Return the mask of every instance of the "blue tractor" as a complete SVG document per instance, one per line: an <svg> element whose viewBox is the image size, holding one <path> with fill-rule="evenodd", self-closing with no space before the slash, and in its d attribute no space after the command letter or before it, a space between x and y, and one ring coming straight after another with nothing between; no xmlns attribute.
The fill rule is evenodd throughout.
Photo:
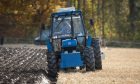
<svg viewBox="0 0 140 84"><path fill-rule="evenodd" d="M67 11L63 12L53 13L51 16L51 27L49 35L49 38L46 42L48 50L47 53L48 71L48 75L51 81L56 81L58 76L58 71L61 69L73 68L80 67L80 69L85 68L86 68L86 71L94 71L98 69L102 69L101 51L100 50L99 39L95 38L93 38L88 34L83 21L82 12L80 11Z"/></svg>

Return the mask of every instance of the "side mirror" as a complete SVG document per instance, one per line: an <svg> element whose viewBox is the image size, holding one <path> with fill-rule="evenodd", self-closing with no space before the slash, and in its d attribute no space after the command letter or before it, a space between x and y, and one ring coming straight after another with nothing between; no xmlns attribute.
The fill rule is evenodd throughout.
<svg viewBox="0 0 140 84"><path fill-rule="evenodd" d="M90 19L89 21L91 26L94 26L94 22L93 19Z"/></svg>

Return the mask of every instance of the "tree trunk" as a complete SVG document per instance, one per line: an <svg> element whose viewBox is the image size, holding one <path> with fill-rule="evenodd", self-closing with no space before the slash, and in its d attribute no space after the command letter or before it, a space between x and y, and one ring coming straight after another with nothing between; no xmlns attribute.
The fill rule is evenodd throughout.
<svg viewBox="0 0 140 84"><path fill-rule="evenodd" d="M136 17L135 18L136 14L136 7L135 0L129 0L129 12L130 10L129 16L130 28L129 32L130 30L130 34L128 34L132 37L134 37L135 33L134 33L136 29L135 26L134 22Z"/></svg>
<svg viewBox="0 0 140 84"><path fill-rule="evenodd" d="M74 0L74 7L76 7L76 0Z"/></svg>
<svg viewBox="0 0 140 84"><path fill-rule="evenodd" d="M86 0L83 0L83 18L85 21L85 17L86 9Z"/></svg>
<svg viewBox="0 0 140 84"><path fill-rule="evenodd" d="M102 0L102 39L103 43L102 41L104 47L105 45L105 34L104 25L104 21L105 11L104 10L105 6L105 2L106 1Z"/></svg>
<svg viewBox="0 0 140 84"><path fill-rule="evenodd" d="M130 14L129 15L131 20L133 20L136 12L136 9L135 0L129 0L129 8Z"/></svg>
<svg viewBox="0 0 140 84"><path fill-rule="evenodd" d="M82 9L81 8L81 0L78 0L78 10Z"/></svg>
<svg viewBox="0 0 140 84"><path fill-rule="evenodd" d="M70 7L71 5L71 0L67 0L67 7Z"/></svg>

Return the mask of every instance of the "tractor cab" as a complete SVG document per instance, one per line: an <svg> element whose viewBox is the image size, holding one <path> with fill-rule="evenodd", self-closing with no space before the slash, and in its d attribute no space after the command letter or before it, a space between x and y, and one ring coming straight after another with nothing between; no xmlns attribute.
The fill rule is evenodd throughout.
<svg viewBox="0 0 140 84"><path fill-rule="evenodd" d="M85 36L85 31L83 27L84 27L82 20L81 12L79 11L70 11L72 12L68 12L54 13L52 16L52 38L74 38L78 36Z"/></svg>
<svg viewBox="0 0 140 84"><path fill-rule="evenodd" d="M62 51L62 49L65 50L65 49L69 51L70 51L74 50L77 46L84 45L85 45L85 40L86 34L83 22L81 11L67 11L69 12L65 12L53 13L52 15L52 19L51 32L51 36L54 49L54 51Z"/></svg>

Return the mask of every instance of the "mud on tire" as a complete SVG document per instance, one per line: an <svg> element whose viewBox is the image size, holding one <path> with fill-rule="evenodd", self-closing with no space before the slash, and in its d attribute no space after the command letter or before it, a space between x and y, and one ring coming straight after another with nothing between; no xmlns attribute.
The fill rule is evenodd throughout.
<svg viewBox="0 0 140 84"><path fill-rule="evenodd" d="M86 66L86 71L95 71L95 63L94 52L92 48L90 47L91 48L86 47L84 50L83 54L84 58L84 62Z"/></svg>
<svg viewBox="0 0 140 84"><path fill-rule="evenodd" d="M56 82L58 77L58 66L57 59L54 53L47 53L47 57L48 67L48 71L47 69L48 73L47 75L51 82Z"/></svg>

